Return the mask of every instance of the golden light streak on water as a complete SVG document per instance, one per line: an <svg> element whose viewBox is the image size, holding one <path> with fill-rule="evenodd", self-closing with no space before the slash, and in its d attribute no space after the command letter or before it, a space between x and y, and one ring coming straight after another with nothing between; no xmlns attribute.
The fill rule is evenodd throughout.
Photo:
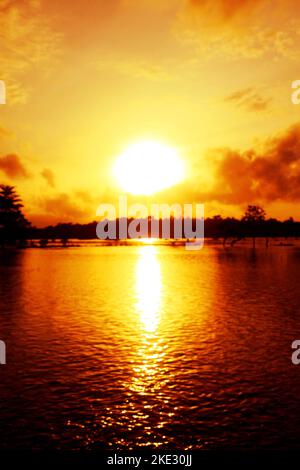
<svg viewBox="0 0 300 470"><path fill-rule="evenodd" d="M161 297L162 283L160 265L157 255L155 246L150 245L141 247L137 265L136 276L137 308L140 315L140 320L144 330L147 333L154 333L159 325L159 321L161 302Z"/></svg>
<svg viewBox="0 0 300 470"><path fill-rule="evenodd" d="M156 246L141 246L139 253L139 258L137 262L136 273L136 293L137 301L136 306L140 321L140 342L136 351L134 363L132 365L133 374L129 389L142 395L146 395L158 392L166 383L157 376L160 365L162 365L166 347L160 333L159 327L162 304L162 296L163 286L161 268Z"/></svg>

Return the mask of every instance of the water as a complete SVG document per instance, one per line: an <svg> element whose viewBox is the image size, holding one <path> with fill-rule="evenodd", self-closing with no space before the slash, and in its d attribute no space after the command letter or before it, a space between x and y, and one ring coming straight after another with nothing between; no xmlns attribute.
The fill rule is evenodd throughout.
<svg viewBox="0 0 300 470"><path fill-rule="evenodd" d="M218 247L209 246L198 252L188 252L183 247L143 246L125 247L97 247L23 250L1 256L0 277L0 338L7 343L7 366L0 366L0 448L53 449L133 449L146 446L173 449L206 449L270 447L299 447L300 425L300 368L291 364L291 342L300 337L300 304L299 289L300 249L296 247L281 247L259 248L254 252L250 247L242 246L228 250Z"/></svg>

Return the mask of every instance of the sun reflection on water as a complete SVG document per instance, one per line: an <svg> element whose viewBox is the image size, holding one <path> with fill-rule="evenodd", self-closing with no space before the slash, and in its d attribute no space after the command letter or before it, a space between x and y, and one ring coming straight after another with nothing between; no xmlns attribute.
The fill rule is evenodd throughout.
<svg viewBox="0 0 300 470"><path fill-rule="evenodd" d="M141 247L140 252L140 257L138 261L136 275L137 306L140 316L140 320L146 333L154 333L158 327L161 302L161 291L162 285L160 265L157 257L156 248L150 245Z"/></svg>
<svg viewBox="0 0 300 470"><path fill-rule="evenodd" d="M130 386L131 390L142 395L157 393L164 383L158 376L158 369L163 366L163 362L166 346L159 330L161 310L162 308L162 280L160 264L155 246L144 246L140 248L136 271L136 291L137 301L136 305L141 327L140 340L132 366L133 374Z"/></svg>
<svg viewBox="0 0 300 470"><path fill-rule="evenodd" d="M134 336L135 340L135 345L130 352L128 359L131 371L127 380L123 382L127 397L123 403L111 409L107 409L107 415L103 419L103 425L107 426L112 423L122 429L126 427L126 432L130 434L127 439L134 439L135 446L142 447L160 447L169 443L173 439L165 434L165 426L173 417L173 408L170 402L170 397L168 388L170 377L169 365L166 359L168 355L168 345L163 332L161 316L164 308L163 303L163 279L161 268L160 249L156 246L147 244L139 247L135 273L135 282L134 286L135 296L133 307L137 322L137 328ZM114 445L119 449L127 448L127 440L123 437L114 439Z"/></svg>

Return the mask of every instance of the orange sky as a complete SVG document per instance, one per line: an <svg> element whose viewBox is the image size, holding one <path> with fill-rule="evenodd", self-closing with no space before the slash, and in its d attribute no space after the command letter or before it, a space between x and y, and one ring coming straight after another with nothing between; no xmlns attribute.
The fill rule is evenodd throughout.
<svg viewBox="0 0 300 470"><path fill-rule="evenodd" d="M179 186L155 195L154 202L205 202L206 214L240 215L248 203L262 203L270 216L299 218L298 209L300 194L300 108L291 103L291 83L300 77L300 67L297 61L300 45L300 20L297 0L98 0L90 4L81 0L0 0L0 78L7 83L7 104L0 106L0 182L14 184L24 200L26 213L31 221L39 225L64 221L90 221L95 219L97 206L102 202L114 201L120 192L112 176L112 167L117 156L130 145L142 139L154 140L175 147L187 166L186 180Z"/></svg>

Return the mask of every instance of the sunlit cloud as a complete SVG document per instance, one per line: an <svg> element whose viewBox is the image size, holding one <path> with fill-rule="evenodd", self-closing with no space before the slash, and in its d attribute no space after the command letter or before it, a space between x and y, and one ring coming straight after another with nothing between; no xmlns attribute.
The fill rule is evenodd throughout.
<svg viewBox="0 0 300 470"><path fill-rule="evenodd" d="M7 104L20 103L25 103L31 91L31 87L28 83L28 74L33 72L37 74L43 73L47 73L50 67L57 61L59 54L59 47L61 35L53 30L49 22L49 18L41 10L41 5L39 1L25 0L21 1L7 0L0 3L0 63L1 79L5 79L7 88Z"/></svg>
<svg viewBox="0 0 300 470"><path fill-rule="evenodd" d="M250 111L258 112L267 110L269 107L271 102L271 98L262 96L258 91L254 88L249 87L249 88L238 90L228 95L224 99L224 101L232 104L240 108Z"/></svg>
<svg viewBox="0 0 300 470"><path fill-rule="evenodd" d="M67 192L60 191L54 187L48 184L48 188L43 191L29 197L25 206L26 212L31 221L38 226L53 225L60 223L88 223L96 220L96 209L102 199L86 190L80 188Z"/></svg>
<svg viewBox="0 0 300 470"><path fill-rule="evenodd" d="M261 4L266 3L266 0L189 0L189 4L191 8L195 8L199 9L204 12L214 14L218 18L220 17L225 20L229 21L234 19L237 15L242 14L248 14L252 12L258 8Z"/></svg>
<svg viewBox="0 0 300 470"><path fill-rule="evenodd" d="M96 67L99 70L107 70L112 71L118 74L140 79L163 81L168 80L172 78L169 72L161 65L156 64L141 60L124 60L120 59L108 60L110 59L97 62Z"/></svg>
<svg viewBox="0 0 300 470"><path fill-rule="evenodd" d="M0 171L5 174L8 178L28 178L30 175L26 168L22 162L19 156L14 154L11 154L0 157Z"/></svg>
<svg viewBox="0 0 300 470"><path fill-rule="evenodd" d="M53 171L47 168L48 169L44 169L41 173L41 175L45 180L50 187L54 188L55 186L55 177Z"/></svg>
<svg viewBox="0 0 300 470"><path fill-rule="evenodd" d="M57 222L61 220L69 222L72 222L76 220L80 220L84 217L86 217L86 213L84 209L72 195L65 193L59 193L52 196L45 197L40 199L39 205L43 214L47 214L48 217L51 221L51 218Z"/></svg>
<svg viewBox="0 0 300 470"><path fill-rule="evenodd" d="M245 151L240 151L229 148L210 150L208 157L213 162L215 181L210 190L201 192L196 185L194 192L189 192L189 197L206 202L215 201L230 205L234 204L239 205L257 201L268 203L276 201L287 202L300 202L300 124L291 127L285 132L273 138L267 139L260 149L251 148Z"/></svg>
<svg viewBox="0 0 300 470"><path fill-rule="evenodd" d="M272 61L282 57L297 59L296 49L300 46L299 30L300 22L295 19L294 11L297 11L298 5L297 0L287 0L284 4L280 2L275 3L270 0L190 0L187 7L178 15L178 22L176 30L177 36L183 43L194 47L197 54L202 55L214 56L225 59L244 58L258 59L267 55Z"/></svg>

